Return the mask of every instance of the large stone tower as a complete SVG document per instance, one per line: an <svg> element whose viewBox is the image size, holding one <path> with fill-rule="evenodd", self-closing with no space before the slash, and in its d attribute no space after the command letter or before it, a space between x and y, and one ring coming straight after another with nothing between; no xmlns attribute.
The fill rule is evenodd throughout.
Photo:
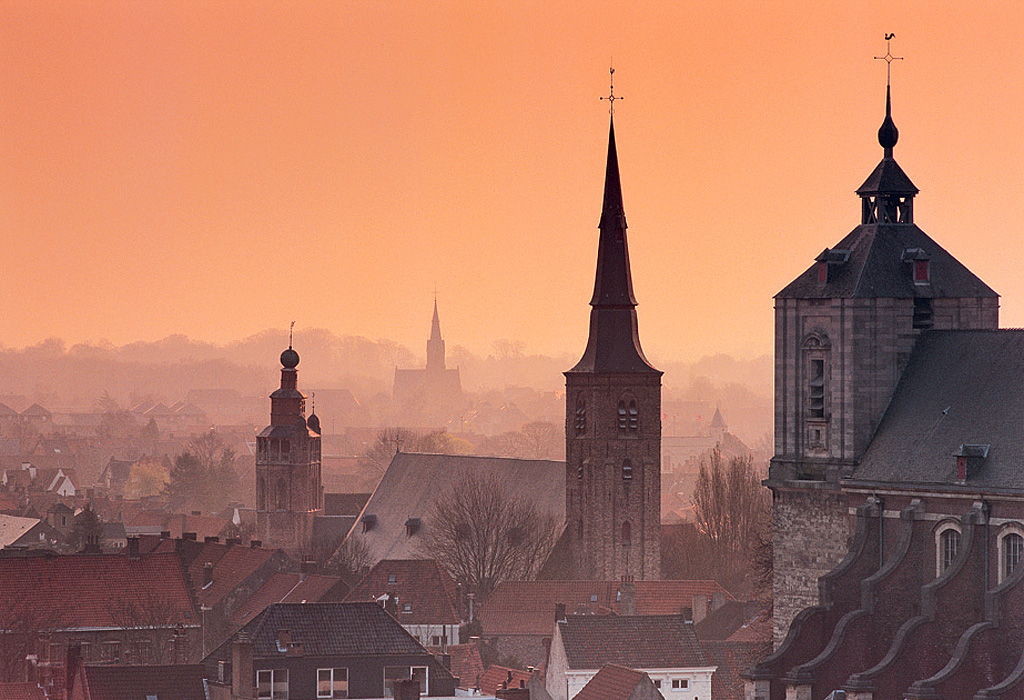
<svg viewBox="0 0 1024 700"><path fill-rule="evenodd" d="M610 129L604 197L588 344L580 361L566 374L566 526L574 558L574 576L581 579L618 580L627 575L639 580L660 578L660 492L661 372L649 364L641 349L629 261L613 123Z"/></svg>
<svg viewBox="0 0 1024 700"><path fill-rule="evenodd" d="M321 431L318 417L313 413L305 418L305 395L297 390L297 367L300 355L290 347L281 354L281 386L271 394L271 424L258 435L256 460L257 536L268 547L280 547L301 553L309 551L315 517L323 512L323 492L321 478Z"/></svg>
<svg viewBox="0 0 1024 700"><path fill-rule="evenodd" d="M887 88L885 117L878 134L884 157L859 189L861 223L834 247L820 252L812 266L775 296L775 450L768 483L774 494L774 602L776 643L780 642L796 612L817 602L817 578L832 569L846 553L851 524L839 482L850 475L871 441L919 336L931 329L995 329L998 324L998 295L926 234L914 222L914 196L919 192L892 156L899 135L891 116L891 91Z"/></svg>

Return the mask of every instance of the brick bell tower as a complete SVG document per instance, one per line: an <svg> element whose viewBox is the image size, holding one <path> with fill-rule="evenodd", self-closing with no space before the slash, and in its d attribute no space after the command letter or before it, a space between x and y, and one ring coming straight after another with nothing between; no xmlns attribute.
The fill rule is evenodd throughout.
<svg viewBox="0 0 1024 700"><path fill-rule="evenodd" d="M648 362L641 348L629 262L625 221L612 121L610 129L602 215L588 345L580 361L566 375L566 528L573 554L575 579L618 580L627 575L637 580L660 579L660 495L661 373Z"/></svg>
<svg viewBox="0 0 1024 700"><path fill-rule="evenodd" d="M297 390L297 368L300 356L290 345L280 357L282 366L280 388L271 394L271 424L258 435L256 460L257 536L268 547L279 547L299 552L309 552L314 518L322 513L323 493L321 478L321 432L319 420L314 411L305 418L305 395Z"/></svg>

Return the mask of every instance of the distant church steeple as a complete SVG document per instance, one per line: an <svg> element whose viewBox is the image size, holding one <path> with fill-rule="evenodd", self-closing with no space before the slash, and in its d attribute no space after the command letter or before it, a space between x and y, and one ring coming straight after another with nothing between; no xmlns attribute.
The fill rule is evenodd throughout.
<svg viewBox="0 0 1024 700"><path fill-rule="evenodd" d="M445 351L445 343L441 334L436 295L435 295L432 321L430 337L427 342L427 370L432 371L444 370L446 366Z"/></svg>
<svg viewBox="0 0 1024 700"><path fill-rule="evenodd" d="M610 123L606 171L594 291L591 302L589 339L581 360L566 374L566 535L573 553L572 578L617 581L627 577L638 580L660 579L660 505L661 373L648 362L641 349L629 261L624 212L613 123Z"/></svg>

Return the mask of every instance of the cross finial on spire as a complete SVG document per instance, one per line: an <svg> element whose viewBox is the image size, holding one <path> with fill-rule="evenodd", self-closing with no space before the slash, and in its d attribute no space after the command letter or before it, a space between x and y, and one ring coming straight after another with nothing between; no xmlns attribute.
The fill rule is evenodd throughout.
<svg viewBox="0 0 1024 700"><path fill-rule="evenodd" d="M296 321L292 321L290 325L289 338L289 349L291 349L293 344L293 333L295 322Z"/></svg>
<svg viewBox="0 0 1024 700"><path fill-rule="evenodd" d="M895 37L895 33L885 33L885 39L887 43L887 53L883 56L876 56L874 60L885 60L887 64L887 85L891 85L891 63L895 60L904 60L904 57L897 57L892 55L891 52L890 42Z"/></svg>
<svg viewBox="0 0 1024 700"><path fill-rule="evenodd" d="M624 99L623 97L614 95L614 87L613 83L614 71L614 67L610 67L610 87L609 96L605 97L603 96L599 98L602 100L608 100L610 103L609 112L610 116L614 114L614 101Z"/></svg>

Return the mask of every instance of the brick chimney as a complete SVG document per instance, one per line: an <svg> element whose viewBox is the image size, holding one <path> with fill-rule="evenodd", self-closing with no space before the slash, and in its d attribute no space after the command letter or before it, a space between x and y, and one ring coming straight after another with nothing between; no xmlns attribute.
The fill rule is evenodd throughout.
<svg viewBox="0 0 1024 700"><path fill-rule="evenodd" d="M697 594L692 596L692 621L696 623L700 622L707 617L708 611L708 600L706 594Z"/></svg>
<svg viewBox="0 0 1024 700"><path fill-rule="evenodd" d="M253 644L247 636L238 635L232 645L232 700L247 700L255 698L253 660Z"/></svg>
<svg viewBox="0 0 1024 700"><path fill-rule="evenodd" d="M555 619L556 623L562 621L566 620L566 603L555 603Z"/></svg>
<svg viewBox="0 0 1024 700"><path fill-rule="evenodd" d="M130 560L138 560L140 557L140 541L138 537L129 537L127 540L127 555Z"/></svg>
<svg viewBox="0 0 1024 700"><path fill-rule="evenodd" d="M620 600L620 615L636 615L636 602L635 585L634 576L626 575L622 577L619 588Z"/></svg>
<svg viewBox="0 0 1024 700"><path fill-rule="evenodd" d="M395 681L394 686L394 700L419 700L420 696L420 683L415 680L409 679Z"/></svg>

